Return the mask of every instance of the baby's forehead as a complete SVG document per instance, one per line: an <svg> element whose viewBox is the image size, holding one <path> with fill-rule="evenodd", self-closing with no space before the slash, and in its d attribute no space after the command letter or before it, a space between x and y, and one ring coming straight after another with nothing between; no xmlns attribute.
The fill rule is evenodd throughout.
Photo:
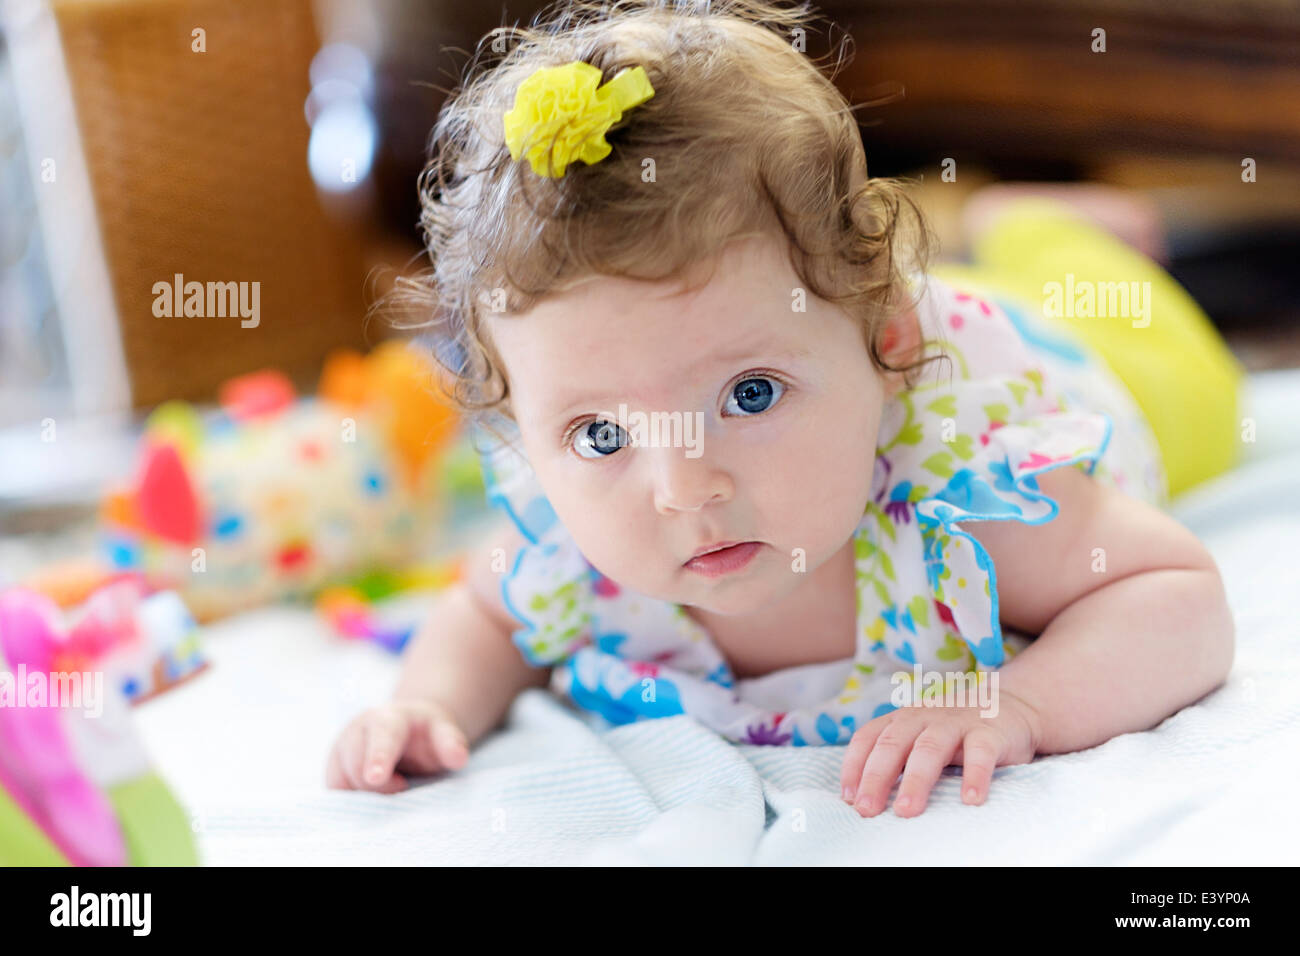
<svg viewBox="0 0 1300 956"><path fill-rule="evenodd" d="M552 348L558 352L548 367L562 375L566 357L600 354L603 366L636 366L642 360L672 358L675 365L700 360L736 360L757 352L809 353L818 340L816 327L820 321L792 307L803 303L802 289L774 291L754 286L723 289L711 286L684 291L665 287L651 288L600 278L560 296L541 301L525 313L503 318L493 327L508 353Z"/></svg>
<svg viewBox="0 0 1300 956"><path fill-rule="evenodd" d="M788 345L815 339L816 314L823 306L795 280L774 279L771 275L735 282L721 276L704 284L684 285L677 280L650 283L613 277L594 277L563 292L540 300L526 311L502 318L496 325L504 336L531 339L567 339L585 342L594 338L622 340L630 350L660 345L670 352L713 353L734 348L738 342Z"/></svg>
<svg viewBox="0 0 1300 956"><path fill-rule="evenodd" d="M788 242L783 238L762 234L738 237L726 243L717 253L681 267L671 275L651 278L637 276L590 273L567 281L553 292L551 298L575 302L595 300L666 302L677 308L688 308L698 303L716 304L720 301L748 302L756 298L778 298L788 303L792 289L801 284L790 259Z"/></svg>

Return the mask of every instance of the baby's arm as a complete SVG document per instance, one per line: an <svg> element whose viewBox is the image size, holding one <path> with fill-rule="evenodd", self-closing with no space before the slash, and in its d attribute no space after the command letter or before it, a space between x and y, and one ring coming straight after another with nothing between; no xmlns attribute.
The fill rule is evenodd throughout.
<svg viewBox="0 0 1300 956"><path fill-rule="evenodd" d="M1058 502L1062 512L1046 525L1030 526L1015 522L971 522L962 527L981 542L995 563L1001 620L1012 628L1040 636L1001 669L998 688L1028 703L1036 715L1035 751L1044 754L1070 752L1094 746L1120 734L1148 729L1224 682L1234 655L1234 625L1221 577L1213 558L1193 534L1168 515L1068 466L1038 476L1039 487Z"/></svg>
<svg viewBox="0 0 1300 956"><path fill-rule="evenodd" d="M423 774L464 766L469 746L498 725L512 701L523 688L546 685L550 669L529 666L510 639L519 624L507 611L500 593L501 575L494 573L493 553L500 548L509 562L524 541L512 527L504 526L478 551L466 557L464 580L444 591L404 655L402 671L390 702L359 714L341 733L328 760L327 781L328 786L392 792L406 788L406 780L400 771Z"/></svg>
<svg viewBox="0 0 1300 956"><path fill-rule="evenodd" d="M436 700L448 709L472 744L497 726L517 694L530 686L546 686L550 669L530 666L510 638L521 625L506 609L501 593L502 575L494 572L493 554L499 549L509 567L524 540L513 527L503 523L479 551L466 557L464 580L446 591L406 655L402 672L393 696L395 700Z"/></svg>
<svg viewBox="0 0 1300 956"><path fill-rule="evenodd" d="M963 802L979 804L986 798L995 766L1028 762L1035 755L1069 752L1095 746L1119 734L1147 729L1221 684L1233 659L1234 626L1217 566L1197 538L1167 515L1069 466L1037 476L1040 489L1059 503L1060 514L1041 526L1012 521L965 522L961 528L980 542L993 560L1002 624L1039 637L998 671L997 714L986 716L976 707L901 708L861 726L847 748L841 774L845 798L867 817L881 812L901 771L902 779L894 809L899 816L920 814L945 765L961 763Z"/></svg>

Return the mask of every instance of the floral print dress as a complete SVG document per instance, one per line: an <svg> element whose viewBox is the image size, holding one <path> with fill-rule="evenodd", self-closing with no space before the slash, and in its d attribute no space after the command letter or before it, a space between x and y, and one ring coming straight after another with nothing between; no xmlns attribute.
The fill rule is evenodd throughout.
<svg viewBox="0 0 1300 956"><path fill-rule="evenodd" d="M1104 363L1014 302L982 298L928 275L911 279L924 284L917 312L929 352L939 347L950 358L930 364L913 388L898 393L882 410L873 488L854 537L857 589L856 653L852 659L793 666L756 678L737 679L707 632L679 606L632 592L604 576L587 562L552 510L504 421L496 423L501 438L486 439L481 455L489 501L509 514L527 540L501 584L506 605L523 626L512 637L527 661L552 668L552 689L612 725L685 713L736 743L798 746L846 743L859 726L894 709L896 680L910 681L917 670L945 674L994 670L1027 644L1027 636L1003 631L999 619L995 568L982 546L961 528L964 522L995 520L1041 524L1055 518L1059 506L1039 489L1036 475L1059 467L1075 467L1153 505L1166 502L1166 483L1155 439L1130 394Z"/></svg>

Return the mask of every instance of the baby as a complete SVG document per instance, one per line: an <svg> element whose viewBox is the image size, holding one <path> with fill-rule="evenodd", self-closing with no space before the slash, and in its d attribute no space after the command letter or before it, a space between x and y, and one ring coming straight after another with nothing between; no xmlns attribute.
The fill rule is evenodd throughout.
<svg viewBox="0 0 1300 956"><path fill-rule="evenodd" d="M393 699L358 716L342 732L329 758L328 785L395 793L410 775L459 769L524 688L550 685L607 725L685 713L737 744L845 745L841 795L863 816L882 812L901 773L894 813L918 815L946 765L961 764L963 801L984 802L996 767L1091 747L1122 733L1147 729L1222 683L1233 660L1233 624L1215 562L1193 535L1159 510L1166 492L1159 448L1125 388L1099 360L1058 345L989 298L959 290L926 271L927 229L898 182L868 178L861 139L847 104L796 43L808 12L737 0L682 10L669 3L565 4L534 28L489 34L518 42L449 101L434 133L435 157L422 182L425 231L435 269L427 287L459 401L495 439L483 455L489 498L506 514L411 645Z"/></svg>

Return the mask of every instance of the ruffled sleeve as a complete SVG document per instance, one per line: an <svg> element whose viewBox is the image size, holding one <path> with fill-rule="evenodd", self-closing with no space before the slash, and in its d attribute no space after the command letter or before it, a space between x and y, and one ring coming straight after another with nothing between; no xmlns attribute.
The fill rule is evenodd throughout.
<svg viewBox="0 0 1300 956"><path fill-rule="evenodd" d="M1073 409L1005 315L993 302L956 291L931 276L919 314L926 341L940 345L952 361L933 364L915 387L900 393L885 406L880 432L875 509L899 549L898 527L912 524L911 539L917 537L926 575L923 583L895 574L880 591L886 603L878 636L895 657L909 663L973 663L976 669L1001 666L1007 653L1000 624L996 572L988 553L962 526L966 522L1004 520L1042 525L1058 515L1058 504L1040 490L1035 476L1058 467L1077 466L1090 475L1110 440L1111 420L1104 414ZM973 662L954 643L954 631L973 656Z"/></svg>
<svg viewBox="0 0 1300 956"><path fill-rule="evenodd" d="M585 559L551 507L519 446L517 428L498 415L491 429L477 428L476 435L488 504L505 512L526 540L502 580L502 593L505 606L523 626L513 634L514 642L530 665L548 666L560 663L590 641L596 572Z"/></svg>

